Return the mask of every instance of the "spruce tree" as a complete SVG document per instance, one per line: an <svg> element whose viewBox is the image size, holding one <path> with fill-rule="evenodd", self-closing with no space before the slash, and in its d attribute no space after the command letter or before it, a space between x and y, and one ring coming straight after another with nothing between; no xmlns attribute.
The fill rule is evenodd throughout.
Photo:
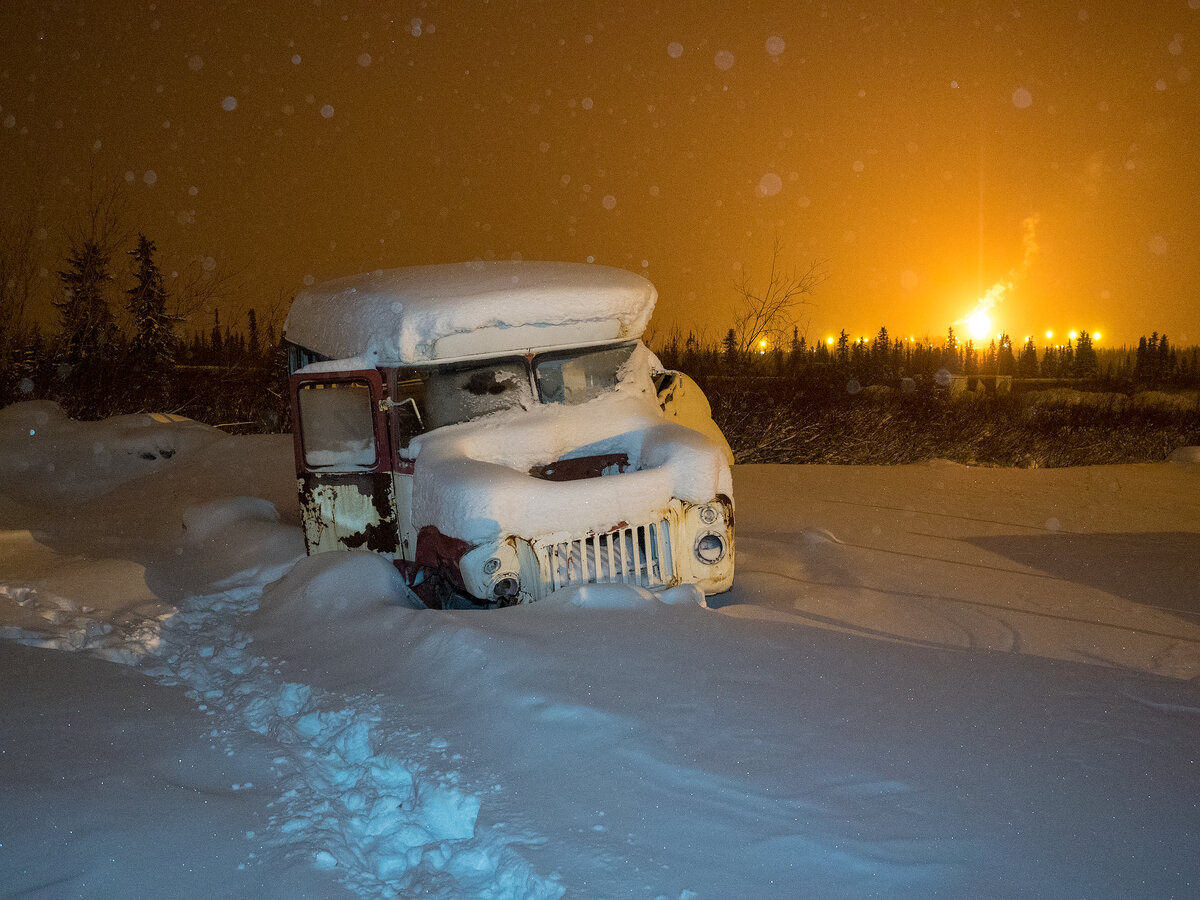
<svg viewBox="0 0 1200 900"><path fill-rule="evenodd" d="M734 328L730 328L727 333L723 342L724 354L724 363L731 369L736 369L740 360L740 355L736 332Z"/></svg>
<svg viewBox="0 0 1200 900"><path fill-rule="evenodd" d="M248 313L248 333L246 341L246 352L251 363L257 363L262 353L261 340L258 330L256 313L254 308L249 308ZM677 362L679 356L677 334L673 333L671 340L671 349L672 359Z"/></svg>
<svg viewBox="0 0 1200 900"><path fill-rule="evenodd" d="M130 355L134 367L147 376L159 375L169 368L174 358L174 340L170 318L166 311L167 297L162 274L154 260L155 244L139 232L137 246L128 253L134 259L136 285L127 291L127 308L133 319L135 331L130 347Z"/></svg>
<svg viewBox="0 0 1200 900"><path fill-rule="evenodd" d="M210 340L210 344L212 359L212 363L219 365L224 362L224 343L220 326L219 317L219 309L214 309L214 324L211 333Z"/></svg>
<svg viewBox="0 0 1200 900"><path fill-rule="evenodd" d="M1012 376L1016 374L1017 362L1013 351L1011 338L1007 333L1003 333L1000 338L999 347L997 353L997 374L1001 376Z"/></svg>
<svg viewBox="0 0 1200 900"><path fill-rule="evenodd" d="M1090 333L1082 330L1079 335L1074 358L1074 373L1076 377L1086 378L1095 376L1099 370L1098 358L1093 346Z"/></svg>
<svg viewBox="0 0 1200 900"><path fill-rule="evenodd" d="M115 329L105 289L112 279L108 269L109 257L97 242L86 239L67 260L68 268L58 273L64 289L62 298L52 302L60 314L60 334L58 350L58 362L70 368L103 364L111 353Z"/></svg>
<svg viewBox="0 0 1200 900"><path fill-rule="evenodd" d="M1032 337L1028 337L1017 361L1017 373L1023 377L1037 377L1039 368L1036 349Z"/></svg>

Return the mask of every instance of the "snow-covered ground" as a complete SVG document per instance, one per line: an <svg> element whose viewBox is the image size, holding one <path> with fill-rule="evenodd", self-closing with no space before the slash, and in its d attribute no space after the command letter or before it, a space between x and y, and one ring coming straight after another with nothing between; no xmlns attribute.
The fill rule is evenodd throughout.
<svg viewBox="0 0 1200 900"><path fill-rule="evenodd" d="M195 424L132 416L99 423L72 423L48 403L0 409L0 894L6 897L669 897L1180 897L1200 895L1200 462L1194 448L1163 464L1063 470L985 470L946 463L894 468L737 467L737 585L706 604L664 603L615 587L562 592L538 604L486 613L418 610L388 563L366 553L303 558L288 436L229 437Z"/></svg>

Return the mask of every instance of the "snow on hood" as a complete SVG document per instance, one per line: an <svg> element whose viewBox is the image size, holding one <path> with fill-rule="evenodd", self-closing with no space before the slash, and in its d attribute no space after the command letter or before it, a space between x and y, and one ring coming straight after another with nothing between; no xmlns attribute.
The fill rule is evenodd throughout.
<svg viewBox="0 0 1200 900"><path fill-rule="evenodd" d="M710 501L719 493L732 497L732 479L722 449L696 431L664 420L644 365L633 358L626 368L625 377L617 389L580 405L541 405L529 410L508 410L467 423L437 429L416 439L410 449L415 455L413 518L415 526L435 525L441 532L476 544L511 534L530 536L559 532L576 534L650 520L675 497L695 504ZM529 474L531 468L565 459L624 452L630 463L624 474L559 482L547 481Z"/></svg>
<svg viewBox="0 0 1200 900"><path fill-rule="evenodd" d="M371 365L408 364L452 357L526 350L639 338L646 328L658 294L652 284L641 276L620 269L577 263L509 261L474 262L381 270L334 280L300 292L292 304L284 328L285 339L330 358L364 357ZM487 335L478 346L463 338L479 332Z"/></svg>

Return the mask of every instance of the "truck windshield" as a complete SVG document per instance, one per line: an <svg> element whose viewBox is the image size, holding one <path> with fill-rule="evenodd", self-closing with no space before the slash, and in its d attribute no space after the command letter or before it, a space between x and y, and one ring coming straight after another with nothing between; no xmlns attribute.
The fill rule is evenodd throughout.
<svg viewBox="0 0 1200 900"><path fill-rule="evenodd" d="M330 470L358 470L374 467L376 459L370 388L365 382L308 383L301 386L298 395L298 402L305 463L308 467Z"/></svg>
<svg viewBox="0 0 1200 900"><path fill-rule="evenodd" d="M629 360L635 345L627 344L622 346L539 356L535 361L535 373L539 392L543 403L581 404L613 388L618 384L620 368Z"/></svg>
<svg viewBox="0 0 1200 900"><path fill-rule="evenodd" d="M437 370L429 374L424 386L425 425L429 429L471 420L497 411L515 408L529 409L533 404L532 388L524 359L507 359L480 364Z"/></svg>

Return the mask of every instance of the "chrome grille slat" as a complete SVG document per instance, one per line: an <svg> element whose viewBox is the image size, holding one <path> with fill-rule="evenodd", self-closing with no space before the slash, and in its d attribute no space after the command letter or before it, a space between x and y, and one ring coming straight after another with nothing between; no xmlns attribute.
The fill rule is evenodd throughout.
<svg viewBox="0 0 1200 900"><path fill-rule="evenodd" d="M670 523L665 519L599 533L590 533L544 544L541 550L549 568L549 583L553 590L575 584L602 583L624 583L649 588L664 587L673 581L674 571L670 542Z"/></svg>

